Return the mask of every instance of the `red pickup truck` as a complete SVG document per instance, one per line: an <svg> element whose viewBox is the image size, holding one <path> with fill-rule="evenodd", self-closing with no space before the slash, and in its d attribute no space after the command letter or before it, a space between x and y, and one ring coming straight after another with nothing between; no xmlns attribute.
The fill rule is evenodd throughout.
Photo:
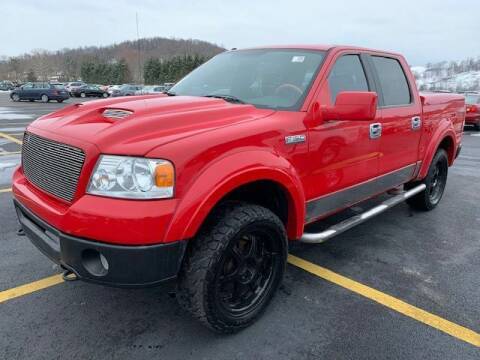
<svg viewBox="0 0 480 360"><path fill-rule="evenodd" d="M184 78L167 93L157 96L122 97L71 105L35 120L25 131L21 165L13 175L13 188L15 208L23 231L43 253L79 279L114 286L148 286L176 277L179 303L210 328L219 332L233 332L249 325L262 313L281 282L286 264L289 240L320 243L405 200L416 209L431 210L439 203L445 187L448 169L460 152L465 112L464 97L450 94L419 95L404 57L393 53L345 46L285 46L228 51L215 57ZM389 198L366 212L345 220L319 233L305 233L305 226L368 199L389 192Z"/></svg>
<svg viewBox="0 0 480 360"><path fill-rule="evenodd" d="M476 131L480 131L480 94L476 93L475 93L465 95L466 99L466 113L465 124L469 125L473 125L473 126Z"/></svg>

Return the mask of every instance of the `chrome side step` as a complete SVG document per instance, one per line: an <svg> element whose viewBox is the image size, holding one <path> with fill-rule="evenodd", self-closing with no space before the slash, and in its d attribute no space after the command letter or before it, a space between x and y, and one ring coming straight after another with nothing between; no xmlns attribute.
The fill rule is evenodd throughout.
<svg viewBox="0 0 480 360"><path fill-rule="evenodd" d="M318 233L304 233L300 240L301 242L308 243L321 243L356 226L400 203L426 189L426 184L420 184L414 188L388 199L379 205L363 213L356 215L330 227L330 228Z"/></svg>

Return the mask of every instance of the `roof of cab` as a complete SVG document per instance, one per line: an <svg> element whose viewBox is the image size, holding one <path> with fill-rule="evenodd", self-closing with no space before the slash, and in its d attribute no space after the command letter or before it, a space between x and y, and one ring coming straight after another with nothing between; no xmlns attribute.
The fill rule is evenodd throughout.
<svg viewBox="0 0 480 360"><path fill-rule="evenodd" d="M401 54L395 52L368 48L353 46L346 45L318 44L290 44L286 45L272 45L255 47L242 49L237 49L240 50L269 49L298 49L311 50L328 51L333 49L338 50L353 50L370 52L383 53L401 56Z"/></svg>

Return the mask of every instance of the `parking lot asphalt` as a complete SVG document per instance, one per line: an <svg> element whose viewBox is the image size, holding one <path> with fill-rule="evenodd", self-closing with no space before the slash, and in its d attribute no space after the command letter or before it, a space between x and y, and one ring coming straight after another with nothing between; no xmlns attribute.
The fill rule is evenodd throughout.
<svg viewBox="0 0 480 360"><path fill-rule="evenodd" d="M156 288L131 290L110 288L78 282L55 282L40 290L33 282L58 274L60 270L47 259L24 237L16 236L17 224L9 190L11 173L20 160L20 143L24 127L35 118L66 105L53 103L11 103L6 94L0 95L0 359L94 359L364 359L480 359L479 345L471 344L480 339L480 136L471 130L466 132L461 155L450 170L446 192L439 208L427 213L416 212L403 204L321 245L294 244L290 252L295 256L288 267L284 284L262 318L251 327L235 335L223 336L211 333L182 311L176 304L173 284L169 283ZM295 262L297 258L310 264L305 268ZM391 303L406 304L404 312ZM309 272L317 264L325 270ZM375 292L387 301L383 302L375 298ZM24 291L26 295L16 296L15 291Z"/></svg>

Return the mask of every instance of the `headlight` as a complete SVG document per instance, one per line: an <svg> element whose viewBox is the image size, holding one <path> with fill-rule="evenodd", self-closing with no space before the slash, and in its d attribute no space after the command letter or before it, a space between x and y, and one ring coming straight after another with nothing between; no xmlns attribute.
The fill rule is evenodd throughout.
<svg viewBox="0 0 480 360"><path fill-rule="evenodd" d="M87 193L97 195L121 198L147 199L162 198L169 198L173 197L174 182L174 167L169 161L160 159L150 159L144 158L106 155L102 155L98 161L89 183Z"/></svg>

